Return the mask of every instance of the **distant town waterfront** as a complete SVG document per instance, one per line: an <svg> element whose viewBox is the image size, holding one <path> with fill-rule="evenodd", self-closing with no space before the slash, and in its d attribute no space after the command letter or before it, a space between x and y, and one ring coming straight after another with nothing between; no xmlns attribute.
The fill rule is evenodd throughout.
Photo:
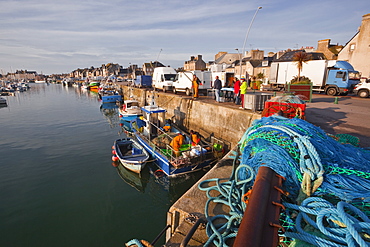
<svg viewBox="0 0 370 247"><path fill-rule="evenodd" d="M111 164L111 148L113 141L124 134L115 110L102 108L96 94L76 88L53 84L31 84L31 90L24 92L17 92L15 96L7 96L8 106L0 109L0 124L1 128L0 149L1 164L0 181L0 229L1 233L0 246L35 246L40 247L45 246L123 246L125 242L135 238L146 239L151 242L165 226L167 210L176 199L194 183L196 177L189 177L180 183L172 184L164 180L156 179L149 173L150 163L141 178L122 169L120 173Z"/></svg>

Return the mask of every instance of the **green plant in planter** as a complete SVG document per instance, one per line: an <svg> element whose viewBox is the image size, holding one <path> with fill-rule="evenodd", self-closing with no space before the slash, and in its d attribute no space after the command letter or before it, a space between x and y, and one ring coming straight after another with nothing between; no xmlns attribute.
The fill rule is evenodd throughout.
<svg viewBox="0 0 370 247"><path fill-rule="evenodd" d="M302 76L301 77L295 76L290 82L290 84L312 84L312 82L308 77Z"/></svg>
<svg viewBox="0 0 370 247"><path fill-rule="evenodd" d="M308 54L304 51L298 51L300 52L296 52L293 57L293 61L296 63L298 70L298 77L297 75L298 81L299 81L301 77L300 74L302 70L303 66L303 64L309 62L307 61L311 60L311 55Z"/></svg>

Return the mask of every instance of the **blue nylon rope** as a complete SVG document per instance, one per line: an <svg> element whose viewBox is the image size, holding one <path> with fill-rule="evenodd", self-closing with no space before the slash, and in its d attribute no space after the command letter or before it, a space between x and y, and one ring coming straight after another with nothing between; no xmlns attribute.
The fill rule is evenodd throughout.
<svg viewBox="0 0 370 247"><path fill-rule="evenodd" d="M235 155L234 164L236 159L243 165L235 166L229 180L224 182L218 179L203 181L198 188L206 192L208 199L205 210L208 221L207 232L209 239L205 246L212 244L219 246L227 246L226 241L236 234L246 205L241 199L252 186L260 166L267 166L287 179L284 182L284 189L290 193L289 201L295 201L299 192L304 173L308 173L312 181L320 177L324 177L323 182L313 196L329 196L343 200L334 207L330 202L318 197L310 197L303 201L301 205L285 202L287 216L292 211L299 212L293 221L288 217L289 225L286 229L285 237L301 240L316 246L366 246L370 243L363 239L362 233L370 234L370 223L368 217L357 208L347 203L355 200L370 201L370 152L347 144L343 145L327 135L319 128L300 119L288 119L280 117L270 117L257 120L252 125L245 133L239 142L241 158ZM211 203L220 202L230 207L230 213L226 216L210 216L208 211ZM305 231L302 227L309 224L326 236L323 237L314 235ZM231 221L216 225L213 221L222 219ZM206 187L205 183L216 182L215 186ZM218 192L218 196L212 198L211 191ZM349 215L347 211L357 216Z"/></svg>

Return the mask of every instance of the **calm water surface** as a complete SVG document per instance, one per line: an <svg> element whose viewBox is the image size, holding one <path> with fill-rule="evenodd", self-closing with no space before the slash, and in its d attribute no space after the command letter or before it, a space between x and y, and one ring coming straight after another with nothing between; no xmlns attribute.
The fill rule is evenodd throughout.
<svg viewBox="0 0 370 247"><path fill-rule="evenodd" d="M111 155L111 148L115 139L126 136L119 122L117 108L102 107L96 94L71 87L67 88L61 85L32 84L29 91L17 93L15 97L7 96L8 106L0 109L0 246L12 247L53 246L124 246L124 243L134 238L152 241L165 226L167 209L202 175L197 174L169 182L164 179L159 179L150 174L150 169L155 169L154 164L149 164L140 177L122 168L118 169L112 166ZM164 243L163 237L157 246Z"/></svg>

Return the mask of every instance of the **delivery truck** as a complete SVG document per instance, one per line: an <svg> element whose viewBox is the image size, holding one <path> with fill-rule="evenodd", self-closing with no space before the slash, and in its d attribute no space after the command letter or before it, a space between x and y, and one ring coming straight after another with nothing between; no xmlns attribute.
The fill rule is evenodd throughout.
<svg viewBox="0 0 370 247"><path fill-rule="evenodd" d="M147 87L151 87L152 85L152 76L148 75L141 75L137 76L135 81L134 84L135 87L140 87L138 88Z"/></svg>
<svg viewBox="0 0 370 247"><path fill-rule="evenodd" d="M329 95L339 95L337 94L345 95L353 92L354 86L360 82L360 73L354 70L353 66L349 63L345 61L333 60L311 60L303 64L300 75L309 78L312 83L312 91L323 92ZM272 62L270 70L270 74L269 81L272 87L283 90L287 90L287 85L293 78L298 76L297 62Z"/></svg>
<svg viewBox="0 0 370 247"><path fill-rule="evenodd" d="M177 73L174 68L168 67L158 67L154 69L152 79L152 87L156 89L163 90L163 92L173 90L173 83L175 80Z"/></svg>
<svg viewBox="0 0 370 247"><path fill-rule="evenodd" d="M179 72L173 84L173 91L176 95L177 92L185 92L188 96L192 94L192 87L193 75L195 74L198 78L200 83L199 86L199 91L198 91L200 94L207 95L207 90L212 88L211 87L212 78L212 74L210 71L206 71L194 70L196 71L191 71Z"/></svg>

